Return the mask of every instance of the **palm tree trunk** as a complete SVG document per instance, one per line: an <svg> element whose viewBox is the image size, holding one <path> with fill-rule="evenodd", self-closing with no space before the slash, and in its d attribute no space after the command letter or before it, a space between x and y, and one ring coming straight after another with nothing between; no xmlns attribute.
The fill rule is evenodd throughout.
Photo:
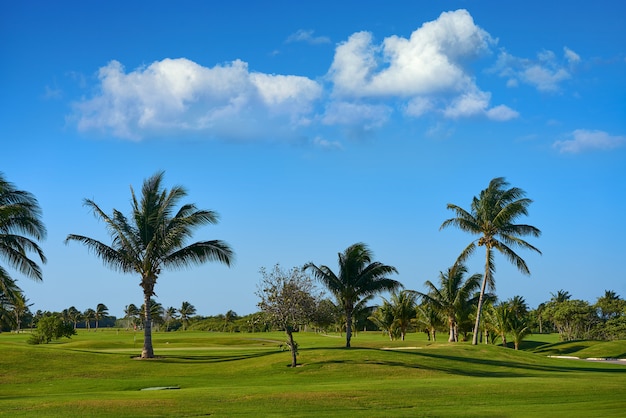
<svg viewBox="0 0 626 418"><path fill-rule="evenodd" d="M350 348L351 347L350 343L352 335L352 309L347 309L346 312L346 348Z"/></svg>
<svg viewBox="0 0 626 418"><path fill-rule="evenodd" d="M154 353L153 351L151 330L152 322L150 308L150 303L151 291L144 290L144 317L145 321L144 326L144 342L142 351L141 358L154 358Z"/></svg>
<svg viewBox="0 0 626 418"><path fill-rule="evenodd" d="M449 342L456 342L455 329L454 323L454 319L451 317L447 320L449 320Z"/></svg>
<svg viewBox="0 0 626 418"><path fill-rule="evenodd" d="M490 259L491 249L488 245L486 248L486 253L485 272L482 283L478 302L477 311L472 343L474 345L478 345L478 334L480 329L480 325L481 313L486 285L491 272L490 265Z"/></svg>

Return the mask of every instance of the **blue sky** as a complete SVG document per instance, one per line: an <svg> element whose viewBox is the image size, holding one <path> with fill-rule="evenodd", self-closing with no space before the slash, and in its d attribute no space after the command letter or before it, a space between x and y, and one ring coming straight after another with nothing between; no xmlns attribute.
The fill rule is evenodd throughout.
<svg viewBox="0 0 626 418"><path fill-rule="evenodd" d="M162 273L156 286L157 300L167 307L190 301L203 316L234 310L241 315L256 311L259 268L279 263L286 268L310 262L336 267L338 253L355 242L367 242L378 261L398 267L398 278L408 289L423 290L424 280L435 281L474 237L452 229L438 230L442 222L453 215L445 206L450 202L468 209L471 201L494 177L502 176L535 200L525 221L544 233L531 241L544 255L520 251L533 274L527 278L497 256L496 291L501 300L521 294L533 308L561 289L592 303L608 289L626 297L626 277L621 267L626 257L626 4L603 0L591 2L531 1L505 6L496 1L378 2L280 2L122 1L3 2L0 8L0 135L4 157L0 171L19 188L34 193L42 207L49 237L41 244L48 258L42 284L13 274L36 309L61 310L73 305L82 310L105 302L113 315L122 316L124 305L143 303L138 277L112 272L78 243L63 245L69 232L108 240L104 226L81 204L84 198L94 199L109 214L114 207L128 213L131 186L139 190L144 179L164 169L166 186L183 185L188 189L188 201L220 213L220 224L198 230L196 239L225 239L237 253L233 268L212 263L182 271ZM482 256L478 252L468 263L470 272L482 272Z"/></svg>

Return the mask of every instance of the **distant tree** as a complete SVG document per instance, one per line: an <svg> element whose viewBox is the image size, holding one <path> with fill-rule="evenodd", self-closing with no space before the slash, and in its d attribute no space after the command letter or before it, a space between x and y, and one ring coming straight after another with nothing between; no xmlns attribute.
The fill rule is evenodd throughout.
<svg viewBox="0 0 626 418"><path fill-rule="evenodd" d="M319 300L316 307L313 322L318 329L326 333L330 328L334 326L338 323L340 315L340 308L328 298L324 298Z"/></svg>
<svg viewBox="0 0 626 418"><path fill-rule="evenodd" d="M130 327L131 323L132 324L134 328L137 324L136 322L139 317L141 312L137 306L131 303L132 304L127 305L124 310L125 317L124 317L127 321L127 327Z"/></svg>
<svg viewBox="0 0 626 418"><path fill-rule="evenodd" d="M76 329L77 327L78 322L82 320L82 314L76 307L72 306L71 307L67 309L68 315L69 320L73 323L73 328Z"/></svg>
<svg viewBox="0 0 626 418"><path fill-rule="evenodd" d="M239 317L235 311L231 310L228 310L224 316L224 327L223 332L229 331L233 332L233 324Z"/></svg>
<svg viewBox="0 0 626 418"><path fill-rule="evenodd" d="M92 320L95 321L96 315L95 309L89 308L83 312L82 317L85 322L85 328L90 329Z"/></svg>
<svg viewBox="0 0 626 418"><path fill-rule="evenodd" d="M349 348L352 335L352 323L355 306L364 298L386 291L392 291L402 287L401 283L387 277L398 272L395 267L372 261L373 255L370 249L364 243L356 243L347 248L344 252L338 254L339 273L335 274L330 268L324 265L318 267L312 263L305 264L304 269L311 272L314 277L321 282L335 297L340 304L345 315L346 337L346 347Z"/></svg>
<svg viewBox="0 0 626 418"><path fill-rule="evenodd" d="M316 304L315 288L309 276L304 273L303 269L295 267L284 271L277 263L270 271L263 267L260 270L262 278L256 293L260 299L258 306L271 322L284 330L288 338L287 345L291 354L291 367L296 367L297 363L298 346L293 337L293 332L301 326L312 320L314 315Z"/></svg>
<svg viewBox="0 0 626 418"><path fill-rule="evenodd" d="M528 207L533 201L524 197L525 193L522 189L516 188L507 189L508 185L504 178L499 177L491 180L488 187L480 192L479 197L473 197L470 212L454 204L448 204L447 208L455 212L456 216L443 222L440 229L450 226L454 226L473 235L479 235L479 238L471 242L462 252L458 258L457 264L463 262L469 258L478 246L484 246L486 250L485 265L485 270L479 296L472 344L477 345L480 326L480 319L484 296L488 285L493 288L495 281L493 276L495 272L494 250L500 252L524 274L531 274L525 262L511 247L519 247L541 253L538 249L520 237L529 236L540 237L541 231L534 226L514 223L520 216L528 214Z"/></svg>
<svg viewBox="0 0 626 418"><path fill-rule="evenodd" d="M439 314L447 319L449 331L449 342L458 342L458 324L462 316L462 312L469 311L468 306L475 306L476 300L472 295L479 287L482 276L478 273L466 278L467 268L462 264L455 264L444 273L440 271L439 280L439 288L429 280L424 283L427 289L426 293L418 292L423 301L439 312Z"/></svg>
<svg viewBox="0 0 626 418"><path fill-rule="evenodd" d="M567 299L561 302L550 302L548 306L550 318L553 322L563 341L568 341L588 338L593 327L597 325L600 320L597 316L596 309L586 301Z"/></svg>
<svg viewBox="0 0 626 418"><path fill-rule="evenodd" d="M142 317L144 329L147 325L151 328L154 326L158 327L163 321L164 309L162 305L154 300L155 299L149 298L149 306L147 310L145 305L141 306L140 310L143 314ZM148 313L146 316L146 312Z"/></svg>
<svg viewBox="0 0 626 418"><path fill-rule="evenodd" d="M166 331L169 331L169 327L172 321L176 320L178 310L176 308L172 307L168 307L164 312L164 321L166 329Z"/></svg>
<svg viewBox="0 0 626 418"><path fill-rule="evenodd" d="M190 317L196 314L196 310L195 306L190 303L191 302L184 301L178 311L179 312L183 328L183 332L187 328L189 320Z"/></svg>
<svg viewBox="0 0 626 418"><path fill-rule="evenodd" d="M42 271L38 264L29 257L28 253L33 253L42 263L46 263L46 259L42 250L36 242L46 238L46 229L41 219L42 213L37 200L33 195L25 191L18 190L13 184L7 181L0 172L0 261L17 270L22 274L37 281L42 281ZM13 291L15 283L4 266L0 265L0 290L9 300L13 299Z"/></svg>
<svg viewBox="0 0 626 418"><path fill-rule="evenodd" d="M186 245L196 227L217 223L218 217L216 213L208 210L199 210L192 204L184 204L176 211L176 204L187 194L184 188L177 186L169 190L162 188L163 172L159 172L143 182L141 199L139 201L131 186L132 212L130 220L117 210L113 209L113 214L109 216L93 201L88 199L84 201L85 205L92 209L96 217L104 221L112 239L112 244L108 245L89 237L71 234L67 236L66 242L77 241L85 245L109 267L127 273L138 273L141 278L140 284L143 290L145 311L144 344L140 358L154 358L150 312L150 298L155 295L154 289L159 275L164 268L181 268L210 261L217 261L230 266L233 255L231 248L225 243L218 240L197 242Z"/></svg>
<svg viewBox="0 0 626 418"><path fill-rule="evenodd" d="M618 295L613 291L605 290L605 294L601 297L598 298L594 306L598 311L601 320L605 322L611 319L621 316L626 308L626 302Z"/></svg>
<svg viewBox="0 0 626 418"><path fill-rule="evenodd" d="M394 328L398 330L402 341L404 341L407 332L411 326L411 322L414 318L416 313L416 300L418 295L416 292L408 290L403 290L399 292L391 292L390 302L394 320L393 323Z"/></svg>
<svg viewBox="0 0 626 418"><path fill-rule="evenodd" d="M390 302L383 298L383 303L374 310L372 314L369 318L383 333L383 334L387 334L392 341L396 339L396 336L394 332L394 316L392 306Z"/></svg>
<svg viewBox="0 0 626 418"><path fill-rule="evenodd" d="M55 315L45 315L38 321L36 330L34 330L27 343L34 344L50 343L52 340L56 340L65 337L69 338L76 333L71 323L62 321L62 319Z"/></svg>
<svg viewBox="0 0 626 418"><path fill-rule="evenodd" d="M418 328L424 330L427 334L429 341L436 341L436 334L437 330L445 326L445 324L438 310L431 303L423 302L416 306L416 324Z"/></svg>
<svg viewBox="0 0 626 418"><path fill-rule="evenodd" d="M558 291L556 292L558 293L551 293L552 297L550 302L559 303L564 302L571 299L571 297L570 293L562 289Z"/></svg>
<svg viewBox="0 0 626 418"><path fill-rule="evenodd" d="M17 292L14 297L11 304L11 309L13 313L15 320L15 329L16 333L20 333L23 318L29 311L29 307L33 305L32 303L28 303L29 301L22 292Z"/></svg>
<svg viewBox="0 0 626 418"><path fill-rule="evenodd" d="M94 312L95 328L97 332L100 320L104 318L108 315L108 308L105 304L101 303L99 303L96 308Z"/></svg>

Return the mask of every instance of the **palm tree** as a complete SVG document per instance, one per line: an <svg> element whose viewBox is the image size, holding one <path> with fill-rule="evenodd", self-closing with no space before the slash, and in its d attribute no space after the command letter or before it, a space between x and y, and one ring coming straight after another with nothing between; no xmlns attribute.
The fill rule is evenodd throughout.
<svg viewBox="0 0 626 418"><path fill-rule="evenodd" d="M562 289L558 291L556 292L558 293L551 293L552 297L550 302L557 303L561 303L571 299L571 294L567 291L566 291Z"/></svg>
<svg viewBox="0 0 626 418"><path fill-rule="evenodd" d="M480 284L481 274L475 274L466 279L464 277L467 272L466 266L462 264L455 264L444 273L440 272L439 282L441 283L439 288L430 281L426 281L424 284L428 290L426 293L417 292L424 301L447 318L449 330L449 342L458 342L458 324L462 311L466 311L467 305L472 305L477 301L471 295L477 290Z"/></svg>
<svg viewBox="0 0 626 418"><path fill-rule="evenodd" d="M4 260L8 265L28 277L37 281L42 281L42 272L38 264L27 256L29 252L34 252L41 262L45 263L46 259L42 250L36 241L45 239L46 230L41 220L42 213L37 200L33 195L25 191L17 190L13 184L5 180L4 176L0 172L0 259ZM10 298L13 296L11 292L13 282L8 272L4 267L0 265L0 291Z"/></svg>
<svg viewBox="0 0 626 418"><path fill-rule="evenodd" d="M418 327L426 332L429 340L436 341L436 333L438 329L444 325L439 312L433 305L432 303L424 302L416 306L416 323Z"/></svg>
<svg viewBox="0 0 626 418"><path fill-rule="evenodd" d="M372 314L368 319L374 323L383 333L388 335L391 341L395 340L394 339L394 316L392 310L392 306L390 302L383 298L383 304L377 307Z"/></svg>
<svg viewBox="0 0 626 418"><path fill-rule="evenodd" d="M186 301L183 301L181 307L178 311L180 315L181 320L183 327L183 331L187 329L186 328L188 324L189 319L191 316L196 314L196 310L195 306L190 303Z"/></svg>
<svg viewBox="0 0 626 418"><path fill-rule="evenodd" d="M143 182L141 201L131 186L132 212L130 220L115 208L111 216L107 215L93 200L85 199L85 205L92 209L96 217L104 221L112 239L112 244L108 245L89 237L71 234L66 238L66 242L77 241L83 244L101 258L105 265L124 273L138 273L141 278L140 284L143 290L146 321L144 332L144 342L141 358L154 358L149 307L150 298L155 295L154 288L162 268L180 268L209 261L218 261L229 266L233 257L233 252L227 244L218 240L196 242L186 246L187 241L192 235L193 230L202 225L217 223L218 217L214 211L198 210L194 204L184 204L176 212L176 205L187 193L180 185L168 190L162 187L163 172L159 172Z"/></svg>
<svg viewBox="0 0 626 418"><path fill-rule="evenodd" d="M172 321L176 319L177 314L178 310L173 307L169 307L165 310L164 315L164 320L166 328L166 331L169 331L169 326Z"/></svg>
<svg viewBox="0 0 626 418"><path fill-rule="evenodd" d="M75 330L77 327L77 322L81 320L82 316L81 312L76 308L76 307L72 306L67 310L68 312L68 317L71 322L73 322L73 326Z"/></svg>
<svg viewBox="0 0 626 418"><path fill-rule="evenodd" d="M99 324L99 320L105 318L108 313L108 308L105 304L99 303L96 308L94 314L95 324L95 328L97 331Z"/></svg>
<svg viewBox="0 0 626 418"><path fill-rule="evenodd" d="M540 237L541 231L534 226L514 223L520 216L528 214L528 207L533 201L525 197L525 192L521 189L515 187L507 189L509 184L501 176L490 181L489 186L480 193L479 197L474 197L469 212L454 204L448 204L447 208L455 212L456 216L443 222L440 229L450 226L455 226L463 231L481 236L469 244L462 252L458 258L458 262L463 262L473 253L477 246L482 246L486 247L485 269L479 297L473 336L473 345L477 344L483 300L487 284L493 287L495 282L493 277L495 272L494 254L493 250L500 252L523 273L529 275L530 273L525 261L511 247L519 247L535 251L541 255L541 251L520 237L529 236Z"/></svg>
<svg viewBox="0 0 626 418"><path fill-rule="evenodd" d="M136 326L136 321L140 314L140 312L139 308L135 305L131 303L131 304L127 305L124 310L125 318L128 322L129 326L132 322L134 329Z"/></svg>
<svg viewBox="0 0 626 418"><path fill-rule="evenodd" d="M404 290L399 292L392 292L390 300L392 314L394 319L393 324L395 328L399 330L401 340L404 341L407 331L410 326L411 320L416 316L416 299L418 295L415 291Z"/></svg>
<svg viewBox="0 0 626 418"><path fill-rule="evenodd" d="M379 262L372 262L373 255L369 248L363 243L356 243L347 248L344 252L338 254L339 274L337 275L328 267L324 265L318 267L312 263L305 264L304 269L311 271L314 277L323 283L328 290L332 293L340 304L345 314L346 336L346 347L349 348L352 335L352 324L354 308L363 298L377 294L384 291L392 291L402 287L401 283L386 276L397 272L396 267L385 265Z"/></svg>
<svg viewBox="0 0 626 418"><path fill-rule="evenodd" d="M95 320L96 314L95 310L91 308L89 308L85 310L85 311L82 315L82 317L85 321L85 327L86 327L88 331L90 328L91 320Z"/></svg>
<svg viewBox="0 0 626 418"><path fill-rule="evenodd" d="M29 300L25 297L23 293L21 292L16 292L12 302L12 310L15 317L16 333L19 333L21 330L22 319L27 312L29 312L29 307L33 305L32 303L28 304Z"/></svg>

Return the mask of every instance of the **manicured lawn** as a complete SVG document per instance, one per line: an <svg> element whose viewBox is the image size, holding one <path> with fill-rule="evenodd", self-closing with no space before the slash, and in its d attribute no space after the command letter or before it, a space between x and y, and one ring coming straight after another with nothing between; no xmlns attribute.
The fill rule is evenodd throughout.
<svg viewBox="0 0 626 418"><path fill-rule="evenodd" d="M587 357L616 357L615 353L626 353L626 341L607 343L586 342L559 344L553 336L530 336L524 352L488 345L472 346L466 343L427 342L422 334L410 334L405 342L391 342L377 333L359 333L353 340L353 349L344 349L342 337L300 333L295 336L300 346L299 367L291 370L289 354L278 349L284 339L281 333L235 334L196 332L155 333L154 337L156 360L133 360L141 349L143 335L130 331L81 332L71 339L47 345L31 346L26 344L27 335L0 334L0 416L112 416L318 416L416 416L435 417L582 416L591 417L624 416L626 401L626 366L546 357L567 351L567 355L595 353ZM165 387L178 389L141 390Z"/></svg>

